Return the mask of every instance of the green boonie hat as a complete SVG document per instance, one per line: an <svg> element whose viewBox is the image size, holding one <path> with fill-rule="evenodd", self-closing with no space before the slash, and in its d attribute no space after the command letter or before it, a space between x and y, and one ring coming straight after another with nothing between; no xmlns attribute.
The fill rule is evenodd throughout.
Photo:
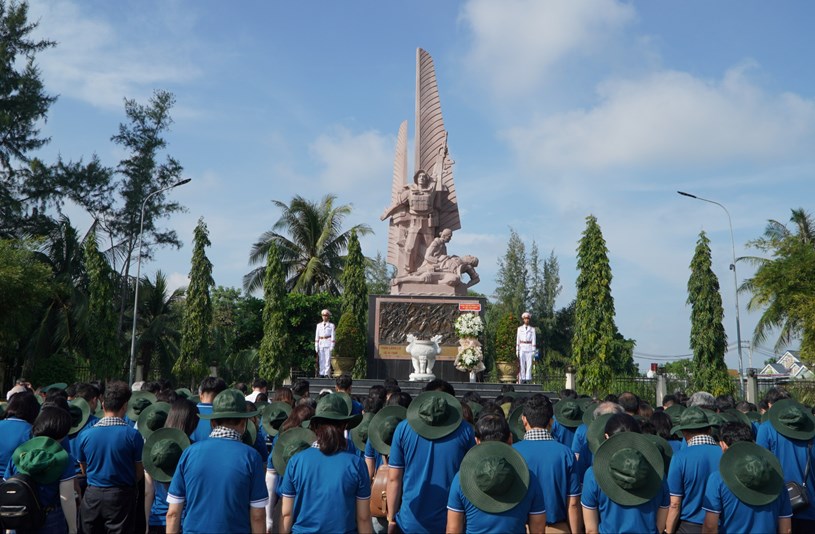
<svg viewBox="0 0 815 534"><path fill-rule="evenodd" d="M39 484L50 484L56 482L69 463L69 455L59 443L51 438L43 436L39 436L31 439L18 446L14 451L12 455L13 464L19 472L30 476Z"/></svg>
<svg viewBox="0 0 815 534"><path fill-rule="evenodd" d="M658 435L650 434L642 434L656 445L661 454L664 465L664 476L667 476L673 453L673 449L670 445L667 440Z"/></svg>
<svg viewBox="0 0 815 534"><path fill-rule="evenodd" d="M583 411L579 402L573 399L565 399L558 402L554 405L554 414L557 421L562 426L570 428L576 428L582 423Z"/></svg>
<svg viewBox="0 0 815 534"><path fill-rule="evenodd" d="M365 413L362 418L359 424L354 428L350 432L352 440L357 449L364 452L369 435L369 426L371 420L375 414L371 413Z"/></svg>
<svg viewBox="0 0 815 534"><path fill-rule="evenodd" d="M608 421L614 414L609 413L600 415L588 426L586 436L590 451L595 454L600 445L606 440L605 435L605 428Z"/></svg>
<svg viewBox="0 0 815 534"><path fill-rule="evenodd" d="M522 441L525 434L524 426L521 418L523 414L523 405L519 405L512 410L507 420L509 427L513 436L513 443Z"/></svg>
<svg viewBox="0 0 815 534"><path fill-rule="evenodd" d="M157 398L155 394L149 391L144 391L138 390L140 391L132 391L130 399L131 403L135 399L144 397L148 399L152 403L157 402Z"/></svg>
<svg viewBox="0 0 815 534"><path fill-rule="evenodd" d="M316 440L316 434L308 429L295 427L280 433L275 444L272 454L272 463L275 470L281 478L284 474L288 463L293 456L298 453L309 448Z"/></svg>
<svg viewBox="0 0 815 534"><path fill-rule="evenodd" d="M476 420L483 409L483 405L477 402L473 401L467 401L467 404L470 408L473 416L473 420Z"/></svg>
<svg viewBox="0 0 815 534"><path fill-rule="evenodd" d="M761 422L761 415L759 412L755 411L750 411L745 413L745 416L752 422Z"/></svg>
<svg viewBox="0 0 815 534"><path fill-rule="evenodd" d="M656 445L644 435L632 432L622 432L607 439L594 453L593 466L595 477L600 488L615 503L625 506L637 506L649 501L660 492L665 471L662 455Z"/></svg>
<svg viewBox="0 0 815 534"><path fill-rule="evenodd" d="M97 407L93 415L98 418L100 419L104 417L104 413L103 402L97 402Z"/></svg>
<svg viewBox="0 0 815 534"><path fill-rule="evenodd" d="M666 413L671 419L673 425L679 424L681 414L683 413L686 408L680 404L674 404L669 407L664 409L664 413Z"/></svg>
<svg viewBox="0 0 815 534"><path fill-rule="evenodd" d="M426 391L421 393L413 400L407 410L407 420L412 429L426 439L433 440L442 438L454 432L460 425L462 418L460 402L450 394L439 391Z"/></svg>
<svg viewBox="0 0 815 534"><path fill-rule="evenodd" d="M592 401L593 402L584 404L583 409L582 423L589 426L594 419L594 411L599 405L599 403Z"/></svg>
<svg viewBox="0 0 815 534"><path fill-rule="evenodd" d="M803 440L811 440L815 435L815 419L808 409L793 399L783 399L773 404L768 411L768 418L773 427L780 434L790 439Z"/></svg>
<svg viewBox="0 0 815 534"><path fill-rule="evenodd" d="M465 455L460 466L460 485L465 497L477 508L488 513L503 513L517 506L524 498L529 488L530 475L528 467L522 456L512 446L496 441L487 441L473 447Z"/></svg>
<svg viewBox="0 0 815 534"><path fill-rule="evenodd" d="M69 431L69 436L72 436L81 430L85 426L90 416L90 409L89 405L85 399L81 397L76 397L68 403L69 407L69 411L72 421L72 425Z"/></svg>
<svg viewBox="0 0 815 534"><path fill-rule="evenodd" d="M213 400L212 407L212 413L206 414L199 414L199 418L208 420L217 419L244 418L251 418L258 414L257 409L251 412L247 411L245 398L240 391L233 389L226 389L218 394Z"/></svg>
<svg viewBox="0 0 815 534"><path fill-rule="evenodd" d="M279 433L279 429L282 424L288 417L293 409L288 403L280 401L276 401L267 405L262 411L261 424L268 435L273 437Z"/></svg>
<svg viewBox="0 0 815 534"><path fill-rule="evenodd" d="M670 433L675 434L680 431L685 430L690 430L708 428L714 425L713 423L709 418L708 414L699 407L689 407L682 412L679 418L679 424L675 424L675 426L671 428Z"/></svg>
<svg viewBox="0 0 815 534"><path fill-rule="evenodd" d="M55 383L47 386L41 389L42 392L46 393L52 390L64 390L69 386L65 383Z"/></svg>
<svg viewBox="0 0 815 534"><path fill-rule="evenodd" d="M136 422L143 410L144 410L152 404L156 402L154 394L152 401L149 397L142 395L136 396L134 391L134 394L129 401L126 416L132 421Z"/></svg>
<svg viewBox="0 0 815 534"><path fill-rule="evenodd" d="M718 414L719 419L721 424L734 422L743 424L749 427L752 427L750 419L748 418L746 414L734 408L731 408L727 410Z"/></svg>
<svg viewBox="0 0 815 534"><path fill-rule="evenodd" d="M166 402L157 402L150 405L140 412L137 423L138 429L145 440L154 432L159 429L164 427L170 411L171 405Z"/></svg>
<svg viewBox="0 0 815 534"><path fill-rule="evenodd" d="M176 428L159 428L150 434L144 443L143 458L144 469L157 481L169 484L175 471L183 450L190 446L190 439L184 432Z"/></svg>
<svg viewBox="0 0 815 534"><path fill-rule="evenodd" d="M178 396L187 399L189 399L194 396L191 390L187 388L179 388L175 390L175 391Z"/></svg>
<svg viewBox="0 0 815 534"><path fill-rule="evenodd" d="M344 392L335 392L331 394L334 395L338 395L343 399L346 404L347 408L347 413L350 415L353 409L353 403L352 399L350 395Z"/></svg>
<svg viewBox="0 0 815 534"><path fill-rule="evenodd" d="M763 506L771 503L778 499L784 486L784 478L781 464L774 454L754 443L741 441L733 444L725 451L720 460L719 468L723 481L738 499L751 506Z"/></svg>
<svg viewBox="0 0 815 534"><path fill-rule="evenodd" d="M395 405L385 407L375 414L369 425L368 432L369 440L373 448L382 455L389 455L391 447L393 435L398 425L407 418L407 409L402 406Z"/></svg>
<svg viewBox="0 0 815 534"><path fill-rule="evenodd" d="M245 431L242 436L242 442L248 446L253 447L257 439L257 434L258 432L257 427L253 421L249 420L247 422Z"/></svg>
<svg viewBox="0 0 815 534"><path fill-rule="evenodd" d="M362 414L351 415L348 409L346 401L341 394L328 394L321 398L318 402L314 415L311 419L312 422L327 421L334 423L339 422L347 422L347 428L351 429L357 426L362 418Z"/></svg>

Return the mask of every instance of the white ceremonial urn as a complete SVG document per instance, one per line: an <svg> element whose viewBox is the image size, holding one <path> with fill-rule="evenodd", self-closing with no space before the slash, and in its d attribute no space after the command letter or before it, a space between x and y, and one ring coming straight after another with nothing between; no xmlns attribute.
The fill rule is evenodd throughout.
<svg viewBox="0 0 815 534"><path fill-rule="evenodd" d="M437 335L429 340L422 340L411 334L407 334L407 339L409 343L405 349L411 356L414 372L409 375L409 381L430 381L436 378L432 371L433 366L437 355L441 354L441 349L438 342L442 339L442 335Z"/></svg>

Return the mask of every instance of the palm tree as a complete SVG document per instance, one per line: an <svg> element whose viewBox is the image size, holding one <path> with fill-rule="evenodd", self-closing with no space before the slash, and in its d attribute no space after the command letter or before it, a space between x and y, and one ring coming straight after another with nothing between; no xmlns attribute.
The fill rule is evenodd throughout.
<svg viewBox="0 0 815 534"><path fill-rule="evenodd" d="M739 258L757 266L756 274L744 282L739 289L740 292L749 292L753 295L748 303L748 310L764 309L754 331L753 342L759 344L766 340L770 333L777 331L779 335L774 350L780 350L802 335L807 339L808 322L815 298L815 221L811 215L800 208L791 210L792 230L777 220L770 220L762 237L752 241L748 245L761 251L771 257L750 256Z"/></svg>
<svg viewBox="0 0 815 534"><path fill-rule="evenodd" d="M143 376L148 377L153 363L157 364L161 376L170 376L173 365L179 354L181 315L179 307L184 295L184 288L179 288L169 293L165 276L160 270L155 273L155 281L151 281L146 277L141 279L138 319L138 336L136 344L140 360L143 366Z"/></svg>
<svg viewBox="0 0 815 534"><path fill-rule="evenodd" d="M351 213L351 204L335 206L336 195L328 195L323 197L319 205L296 195L288 205L275 199L273 203L283 212L270 231L264 232L252 247L250 254L250 265L261 265L244 276L244 288L247 293L262 289L266 260L270 244L275 241L287 276L287 290L307 294L323 292L338 295L340 291L339 281L344 263L344 255L352 229L357 231L357 235L365 235L373 232L368 225L360 224L342 232L342 223L345 217Z"/></svg>

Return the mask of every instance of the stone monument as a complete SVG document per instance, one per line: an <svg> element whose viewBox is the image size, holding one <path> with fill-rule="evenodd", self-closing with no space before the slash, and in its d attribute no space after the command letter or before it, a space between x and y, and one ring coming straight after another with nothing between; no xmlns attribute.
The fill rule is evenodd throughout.
<svg viewBox="0 0 815 534"><path fill-rule="evenodd" d="M406 120L399 127L393 169L390 204L379 218L389 220L387 261L396 268L389 295L372 295L369 301L369 374L372 378L401 377L410 374L412 380L429 380L434 376L458 382L464 378L453 366L457 353L458 339L452 326L462 312L483 312L485 298L467 296L468 289L479 282L477 257L470 255L450 255L447 249L455 231L461 228L453 171L454 160L450 159L433 60L425 50L417 49L416 76L415 150L413 173L409 175L407 142L408 124ZM425 369L425 359L406 359L406 353L434 353L436 365L430 360Z"/></svg>

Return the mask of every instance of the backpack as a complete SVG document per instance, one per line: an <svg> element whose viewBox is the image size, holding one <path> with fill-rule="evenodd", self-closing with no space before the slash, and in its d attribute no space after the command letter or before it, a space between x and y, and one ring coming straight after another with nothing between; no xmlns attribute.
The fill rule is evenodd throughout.
<svg viewBox="0 0 815 534"><path fill-rule="evenodd" d="M47 512L40 504L36 484L30 476L18 473L3 482L0 486L0 524L7 529L36 529L43 526Z"/></svg>

